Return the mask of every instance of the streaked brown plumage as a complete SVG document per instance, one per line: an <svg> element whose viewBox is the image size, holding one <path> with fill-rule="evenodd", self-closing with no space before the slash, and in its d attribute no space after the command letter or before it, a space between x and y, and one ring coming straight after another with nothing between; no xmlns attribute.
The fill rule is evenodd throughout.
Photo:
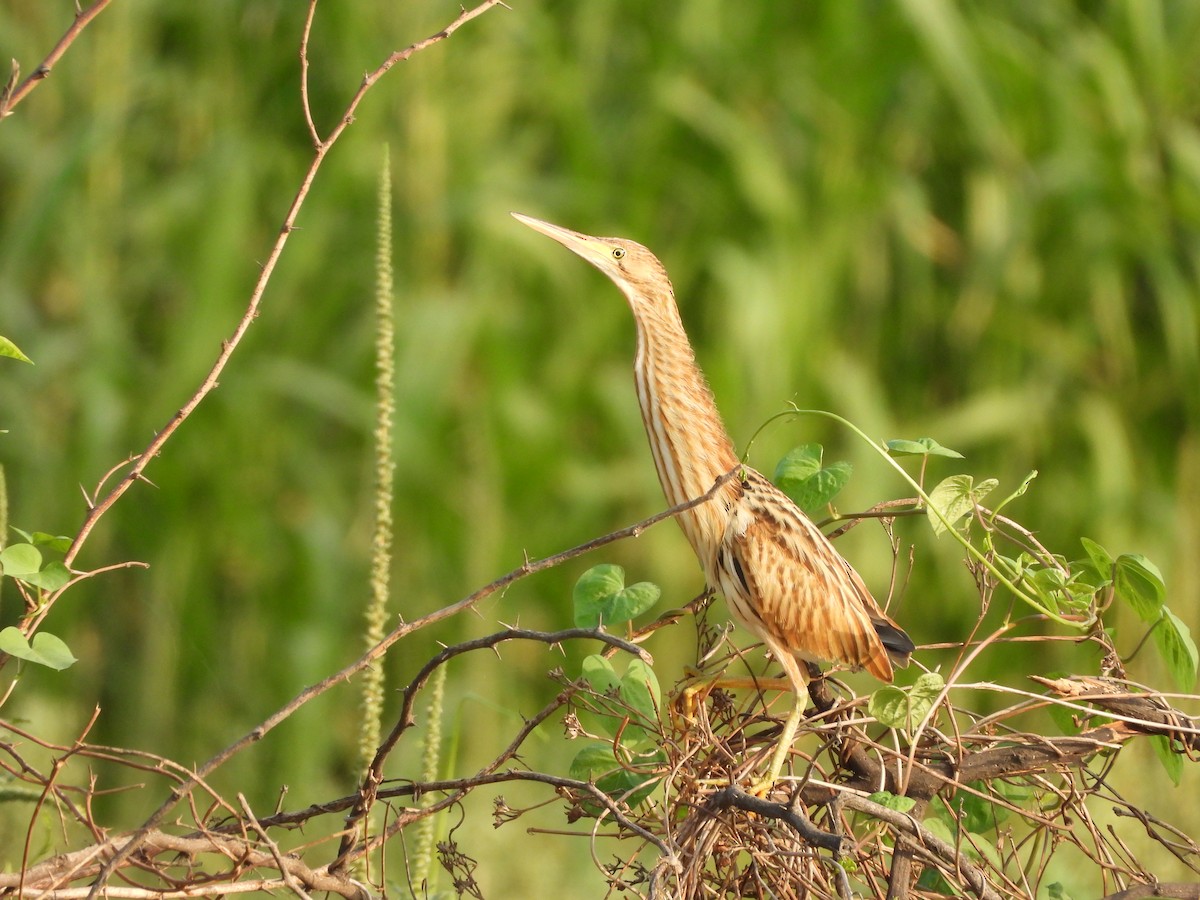
<svg viewBox="0 0 1200 900"><path fill-rule="evenodd" d="M668 503L673 506L704 495L720 476L740 467L740 475L726 482L712 500L681 513L677 518L702 566L709 585L724 595L734 619L762 640L785 669L798 694L808 680L797 660L840 662L865 669L884 682L893 680L892 661L905 666L914 644L904 632L882 612L859 576L793 501L756 470L741 466L684 330L665 268L646 247L625 239L592 237L516 213L517 220L561 243L605 273L624 293L638 326L635 377L638 397L656 468Z"/></svg>

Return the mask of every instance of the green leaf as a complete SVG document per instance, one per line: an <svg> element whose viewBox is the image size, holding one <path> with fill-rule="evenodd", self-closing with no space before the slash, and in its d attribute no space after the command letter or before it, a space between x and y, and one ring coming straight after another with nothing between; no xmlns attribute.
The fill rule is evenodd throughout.
<svg viewBox="0 0 1200 900"><path fill-rule="evenodd" d="M1048 884L1046 894L1047 900L1072 900L1072 897L1062 883L1056 882Z"/></svg>
<svg viewBox="0 0 1200 900"><path fill-rule="evenodd" d="M1015 582L1019 583L1029 576L1030 570L1029 564L1032 558L1024 552L1013 558L998 554L994 557L994 562L1007 578Z"/></svg>
<svg viewBox="0 0 1200 900"><path fill-rule="evenodd" d="M65 643L54 635L44 632L36 633L31 644L16 627L10 626L0 631L0 651L17 658L43 665L56 670L63 670L77 661Z"/></svg>
<svg viewBox="0 0 1200 900"><path fill-rule="evenodd" d="M582 675L594 692L599 696L592 699L592 709L581 710L581 716L589 721L593 719L607 733L615 737L621 731L629 717L629 712L619 698L620 678L609 660L598 654L593 654L584 659L582 665Z"/></svg>
<svg viewBox="0 0 1200 900"><path fill-rule="evenodd" d="M822 466L823 446L815 442L795 447L782 458L777 465L772 479L784 492L790 492L791 487L802 483L820 470Z"/></svg>
<svg viewBox="0 0 1200 900"><path fill-rule="evenodd" d="M963 458L962 454L949 448L944 447L932 438L920 438L915 440L906 440L900 439L887 441L885 445L889 455L895 457L918 456L938 456L952 458Z"/></svg>
<svg viewBox="0 0 1200 900"><path fill-rule="evenodd" d="M639 582L624 589L613 599L609 615L606 620L606 624L619 624L632 620L654 606L661 596L661 588L657 585L650 582Z"/></svg>
<svg viewBox="0 0 1200 900"><path fill-rule="evenodd" d="M991 782L988 786L993 793L1007 800L1014 805L1022 806L1029 802L1038 798L1039 794L1032 788L1026 785L998 779Z"/></svg>
<svg viewBox="0 0 1200 900"><path fill-rule="evenodd" d="M1067 735L1075 735L1080 733L1082 729L1080 723L1076 720L1077 711L1057 703L1051 702L1046 708L1046 712L1062 734ZM1058 677L1052 673L1046 677Z"/></svg>
<svg viewBox="0 0 1200 900"><path fill-rule="evenodd" d="M980 850L969 843L960 840L959 835L968 830L959 802L963 792L952 798L953 807L940 795L934 797L930 802L924 824L932 833L953 846L957 846L962 853L972 859L980 859Z"/></svg>
<svg viewBox="0 0 1200 900"><path fill-rule="evenodd" d="M51 592L58 590L67 584L72 577L70 572L63 563L55 561L47 564L41 571L27 575L14 577L27 584Z"/></svg>
<svg viewBox="0 0 1200 900"><path fill-rule="evenodd" d="M912 720L912 727L916 727L925 717L932 708L934 703L945 687L944 678L938 672L928 672L920 675L908 692L911 707L910 716Z"/></svg>
<svg viewBox="0 0 1200 900"><path fill-rule="evenodd" d="M882 724L891 728L902 729L907 727L908 719L908 701L903 689L890 685L877 690L871 695L868 706L868 713Z"/></svg>
<svg viewBox="0 0 1200 900"><path fill-rule="evenodd" d="M1114 561L1111 555L1099 544L1087 538L1080 537L1080 541L1093 567L1106 583L1112 579Z"/></svg>
<svg viewBox="0 0 1200 900"><path fill-rule="evenodd" d="M607 695L619 687L621 679L616 673L611 661L599 654L593 654L584 659L582 665L582 675L592 689L598 694Z"/></svg>
<svg viewBox="0 0 1200 900"><path fill-rule="evenodd" d="M929 494L930 499L927 514L935 535L939 535L973 510L976 505L999 484L996 478L987 478L976 487L972 475L955 475L944 479Z"/></svg>
<svg viewBox="0 0 1200 900"><path fill-rule="evenodd" d="M593 709L587 710L588 715L594 717L605 732L614 736L620 735L622 746L628 748L652 740L657 746L657 737L661 696L660 686L653 670L639 659L632 660L623 676L618 676L611 662L597 653L584 659L581 672L589 685L601 697L592 699Z"/></svg>
<svg viewBox="0 0 1200 900"><path fill-rule="evenodd" d="M960 896L961 892L949 883L936 867L931 866L924 868L915 885L926 892L941 896L950 897Z"/></svg>
<svg viewBox="0 0 1200 900"><path fill-rule="evenodd" d="M53 535L43 532L37 531L27 537L27 540L37 546L46 548L57 552L64 553L69 550L73 542L72 538L65 536L59 536Z"/></svg>
<svg viewBox="0 0 1200 900"><path fill-rule="evenodd" d="M868 712L885 726L903 730L911 730L917 727L929 712L944 687L944 680L938 672L921 674L911 688L905 689L894 686L886 686L876 691L869 700Z"/></svg>
<svg viewBox="0 0 1200 900"><path fill-rule="evenodd" d="M595 628L614 625L629 621L653 606L661 595L661 588L649 582L641 582L626 588L624 584L625 571L621 566L610 564L600 564L586 571L578 580L573 592L574 621L577 628Z"/></svg>
<svg viewBox="0 0 1200 900"><path fill-rule="evenodd" d="M600 778L596 783L598 787L610 796L620 800L630 807L636 806L648 797L656 788L660 778L657 774L643 774L623 768ZM665 754L662 759L665 763Z"/></svg>
<svg viewBox="0 0 1200 900"><path fill-rule="evenodd" d="M1156 566L1143 556L1136 554L1123 554L1115 561L1114 580L1114 588L1117 597L1131 607L1143 622L1154 623L1160 618L1162 608L1165 601L1165 586L1163 578Z"/></svg>
<svg viewBox="0 0 1200 900"><path fill-rule="evenodd" d="M1043 605L1055 613L1059 613L1061 604L1075 609L1081 605L1076 599L1071 579L1060 569L1053 566L1047 566L1039 564L1032 568L1029 574L1028 584L1032 586Z"/></svg>
<svg viewBox="0 0 1200 900"><path fill-rule="evenodd" d="M620 696L625 703L639 714L645 723L658 723L661 706L661 692L657 678L653 670L640 659L633 659L629 664L625 674L620 683Z"/></svg>
<svg viewBox="0 0 1200 900"><path fill-rule="evenodd" d="M569 777L579 781L594 781L599 777L613 770L618 764L613 754L611 744L593 741L580 748L570 766Z"/></svg>
<svg viewBox="0 0 1200 900"><path fill-rule="evenodd" d="M1111 567L1102 575L1090 557L1071 561L1068 565L1071 572L1069 583L1072 593L1086 602L1102 589L1111 583Z"/></svg>
<svg viewBox="0 0 1200 900"><path fill-rule="evenodd" d="M837 461L824 468L813 476L798 490L792 496L793 500L805 511L816 511L828 506L849 481L853 473L853 466L847 461Z"/></svg>
<svg viewBox="0 0 1200 900"><path fill-rule="evenodd" d="M24 543L10 545L0 552L0 568L4 574L11 576L23 576L37 573L41 568L42 556L39 550L30 544Z"/></svg>
<svg viewBox="0 0 1200 900"><path fill-rule="evenodd" d="M611 743L590 742L580 749L570 766L570 777L576 780L592 782L605 793L632 806L642 801L652 792L658 781L658 774L642 772L620 764L614 756ZM635 763L652 767L661 765L665 760L665 754L659 749L635 759ZM599 805L585 800L582 805L591 815L599 815L603 810Z"/></svg>
<svg viewBox="0 0 1200 900"><path fill-rule="evenodd" d="M957 814L961 828L974 834L985 834L991 832L1008 818L1010 814L1009 810L985 796L967 791L958 791L946 805ZM984 781L975 781L968 784L972 789L987 794L988 786Z"/></svg>
<svg viewBox="0 0 1200 900"><path fill-rule="evenodd" d="M835 462L826 467L822 465L823 449L820 444L810 443L794 448L778 463L772 480L805 511L815 511L827 506L849 481L853 471L851 464L843 461Z"/></svg>
<svg viewBox="0 0 1200 900"><path fill-rule="evenodd" d="M955 835L957 824L950 815L940 797L935 797L929 808L929 813L923 823L924 827L932 834L952 846L957 844Z"/></svg>
<svg viewBox="0 0 1200 900"><path fill-rule="evenodd" d="M1154 627L1153 638L1161 656L1166 663L1177 688L1181 691L1190 692L1195 686L1200 657L1188 626L1164 605L1162 609L1163 619Z"/></svg>
<svg viewBox="0 0 1200 900"><path fill-rule="evenodd" d="M8 338L0 336L0 357L7 357L12 358L32 364L32 361Z"/></svg>
<svg viewBox="0 0 1200 900"><path fill-rule="evenodd" d="M868 797L869 800L891 810L903 813L910 811L916 804L916 800L905 796L896 795L886 791L877 791Z"/></svg>
<svg viewBox="0 0 1200 900"><path fill-rule="evenodd" d="M1183 770L1183 755L1174 751L1171 740L1163 735L1151 736L1150 741L1159 760L1167 774L1176 787L1180 786Z"/></svg>

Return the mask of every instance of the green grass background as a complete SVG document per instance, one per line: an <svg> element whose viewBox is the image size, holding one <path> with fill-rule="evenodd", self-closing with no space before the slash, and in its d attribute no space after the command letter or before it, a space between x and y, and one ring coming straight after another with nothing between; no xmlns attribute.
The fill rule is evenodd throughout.
<svg viewBox="0 0 1200 900"><path fill-rule="evenodd" d="M1200 611L1200 4L1149 0L954 4L940 1L760 3L519 0L394 69L372 92L322 170L249 335L213 393L148 469L148 476L101 522L78 563L150 562L79 585L44 625L67 640L81 661L63 674L28 668L3 714L53 739L71 741L98 703L103 711L92 740L203 760L358 652L370 530L374 188L385 146L393 164L398 328L395 612L410 618L449 603L517 565L644 517L662 507L632 388L633 323L619 294L597 272L507 216L512 208L593 233L633 236L659 253L671 273L698 353L738 446L787 402L837 411L879 438L932 436L968 457L931 473L1000 477L1005 494L1035 467L1042 474L1011 512L1068 559L1080 556L1079 535L1156 560L1167 575L1170 607L1196 629ZM151 439L197 386L237 319L310 155L297 89L302 4L276 0L112 4L0 130L0 328L37 362L0 369L0 448L15 526L70 534L84 516L80 490ZM702 581L677 528L664 524L641 538L519 584L481 610L401 645L386 665L391 685L401 684L437 647L512 622L549 629L568 625L570 586L587 565L610 560L662 585L671 606L692 598ZM350 686L312 703L215 779L267 809L285 782L291 807L353 791L357 694ZM457 3L322 3L310 46L314 116L326 132L367 69L454 18ZM491 757L555 689L544 672L581 656L518 648L454 664L446 694L456 773ZM488 799L477 801L458 836L490 896L600 890L583 842L525 835L526 820L492 833ZM961 639L977 614L977 597L950 545L913 526L916 571L894 610L919 643ZM750 460L767 471L792 445L816 439L857 467L843 510L904 494L904 486L852 437L816 419L772 426ZM72 2L0 3L0 54L31 70L70 22ZM1093 669L1092 652L988 653L973 674L1024 687L1027 672ZM841 548L882 592L892 559L879 530L859 528ZM105 824L125 828L166 794L162 785L105 800ZM692 630L681 625L650 647L668 684L694 651ZM1122 758L1148 808L1170 815L1169 783L1137 773L1138 751ZM570 753L550 728L530 762L563 771ZM5 810L3 842L17 848L29 807ZM1133 677L1169 688L1148 650L1131 663ZM1125 653L1142 637L1135 619L1117 617ZM416 747L398 754L391 775L416 773ZM0 620L15 621L19 598L6 586ZM531 824L565 828L555 810Z"/></svg>

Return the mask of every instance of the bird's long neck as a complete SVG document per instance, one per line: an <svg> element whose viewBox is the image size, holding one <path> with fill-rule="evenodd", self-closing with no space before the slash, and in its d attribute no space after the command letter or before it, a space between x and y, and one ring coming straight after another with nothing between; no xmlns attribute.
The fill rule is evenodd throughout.
<svg viewBox="0 0 1200 900"><path fill-rule="evenodd" d="M697 364L672 296L668 293L653 304L634 304L633 309L637 324L636 387L653 458L667 502L672 506L704 495L720 477L740 463L717 410L711 390ZM705 548L715 547L723 535L728 515L724 494L733 494L737 488L728 483L715 499L680 514L677 520L702 561Z"/></svg>

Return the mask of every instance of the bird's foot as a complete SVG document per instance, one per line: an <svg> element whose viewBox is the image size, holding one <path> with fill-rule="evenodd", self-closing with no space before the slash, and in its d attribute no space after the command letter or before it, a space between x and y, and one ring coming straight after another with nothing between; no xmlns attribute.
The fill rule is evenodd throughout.
<svg viewBox="0 0 1200 900"><path fill-rule="evenodd" d="M718 686L719 678L701 676L696 670L689 668L686 672L688 681L677 693L670 705L673 719L681 720L683 727L693 725L697 720L697 712L712 691Z"/></svg>
<svg viewBox="0 0 1200 900"><path fill-rule="evenodd" d="M791 691L791 683L786 679L778 678L728 677L719 675L714 677L701 675L693 670L689 669L687 682L679 689L671 703L671 710L674 718L681 720L684 725L693 725L697 721L698 712L713 691L717 690L742 689L761 691L768 690Z"/></svg>

